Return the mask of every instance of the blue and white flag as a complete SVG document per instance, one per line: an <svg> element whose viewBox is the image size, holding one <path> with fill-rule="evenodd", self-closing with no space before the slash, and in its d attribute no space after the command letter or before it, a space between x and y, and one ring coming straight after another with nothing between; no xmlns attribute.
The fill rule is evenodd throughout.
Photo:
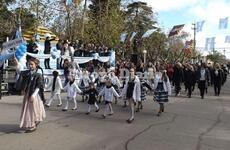
<svg viewBox="0 0 230 150"><path fill-rule="evenodd" d="M142 37L143 38L149 37L150 35L154 33L155 30L156 32L156 29L151 29L147 31L147 33L146 31Z"/></svg>
<svg viewBox="0 0 230 150"><path fill-rule="evenodd" d="M135 37L137 33L135 32L133 32L131 36L130 41L132 41L134 37Z"/></svg>
<svg viewBox="0 0 230 150"><path fill-rule="evenodd" d="M206 38L205 49L206 50L213 50L215 47L215 37L210 37L212 38Z"/></svg>
<svg viewBox="0 0 230 150"><path fill-rule="evenodd" d="M225 43L230 43L230 35L229 35L225 37Z"/></svg>
<svg viewBox="0 0 230 150"><path fill-rule="evenodd" d="M128 33L121 33L120 37L120 41L123 42L125 41L127 34Z"/></svg>
<svg viewBox="0 0 230 150"><path fill-rule="evenodd" d="M219 29L227 29L228 27L228 17L224 18L220 18L219 23Z"/></svg>
<svg viewBox="0 0 230 150"><path fill-rule="evenodd" d="M21 38L22 37L21 26L19 26L18 30L16 32L16 38Z"/></svg>
<svg viewBox="0 0 230 150"><path fill-rule="evenodd" d="M71 0L66 0L66 6L68 6L72 5L73 1Z"/></svg>
<svg viewBox="0 0 230 150"><path fill-rule="evenodd" d="M203 21L197 22L196 25L196 32L201 32L203 28L203 26L205 22L204 19Z"/></svg>

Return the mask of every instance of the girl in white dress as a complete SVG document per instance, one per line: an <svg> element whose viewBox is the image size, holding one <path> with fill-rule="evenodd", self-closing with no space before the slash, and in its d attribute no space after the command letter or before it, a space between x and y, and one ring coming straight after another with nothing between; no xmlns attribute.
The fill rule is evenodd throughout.
<svg viewBox="0 0 230 150"><path fill-rule="evenodd" d="M57 97L58 101L59 99L59 104L56 106L60 107L62 104L61 98L60 93L61 95L61 90L63 89L60 77L59 76L57 71L53 71L53 79L52 84L51 95L50 99L47 104L45 104L46 107L50 107L51 104L55 97Z"/></svg>
<svg viewBox="0 0 230 150"><path fill-rule="evenodd" d="M74 103L74 108L73 106L72 110L77 110L77 103L76 99L77 93L81 94L82 92L79 88L75 81L74 76L69 76L69 81L65 87L64 86L64 91L67 91L67 94L66 103L63 109L62 110L62 111L66 111L68 110L69 102L73 101Z"/></svg>

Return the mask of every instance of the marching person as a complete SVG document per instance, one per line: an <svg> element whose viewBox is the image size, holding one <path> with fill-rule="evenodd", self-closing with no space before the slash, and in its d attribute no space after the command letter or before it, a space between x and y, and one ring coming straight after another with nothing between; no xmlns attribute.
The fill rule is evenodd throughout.
<svg viewBox="0 0 230 150"><path fill-rule="evenodd" d="M64 86L64 91L68 92L67 93L66 103L63 109L62 110L62 111L66 111L68 110L69 102L72 101L74 102L74 108L73 106L72 110L77 110L77 103L76 99L77 93L81 94L82 92L79 88L75 81L75 77L73 76L69 76L69 81L65 87Z"/></svg>
<svg viewBox="0 0 230 150"><path fill-rule="evenodd" d="M88 104L88 110L86 114L88 114L86 115L90 114L91 110L91 105L94 105L96 108L95 112L98 112L99 110L99 108L97 104L97 97L99 93L98 92L96 89L95 85L94 83L90 83L90 88L87 90L83 91L84 94L88 94L89 95Z"/></svg>
<svg viewBox="0 0 230 150"><path fill-rule="evenodd" d="M120 81L117 76L116 76L114 71L112 70L109 75L110 78L112 82L112 85L118 94L120 94L119 87L120 89L121 85ZM117 104L117 99L115 96L115 104Z"/></svg>
<svg viewBox="0 0 230 150"><path fill-rule="evenodd" d="M136 112L139 112L141 108L142 110L143 108L143 103L142 105L143 101L147 100L146 99L146 96L147 90L152 90L152 87L150 85L148 80L144 79L144 77L142 77L140 78L141 88L141 101L138 101Z"/></svg>
<svg viewBox="0 0 230 150"><path fill-rule="evenodd" d="M169 100L168 101L168 96L171 95L171 85L169 79L167 75L166 70L162 70L164 69L162 67L158 67L157 70L156 75L155 73L154 84L154 100L158 102L160 107L158 112L157 116L160 116L163 111L164 113L164 104L168 102Z"/></svg>
<svg viewBox="0 0 230 150"><path fill-rule="evenodd" d="M40 73L37 73L37 67L39 64L39 60L38 60L34 58L30 58L29 63L29 70L26 75L25 80L25 86L22 90L25 92L20 120L21 121L20 126L20 128L25 128L26 130L25 132L27 133L35 131L38 125L46 116L43 103L38 93L39 93L39 89L41 88L42 81L42 77Z"/></svg>
<svg viewBox="0 0 230 150"><path fill-rule="evenodd" d="M61 95L61 90L63 89L60 77L59 78L59 73L57 71L53 71L53 78L52 85L51 96L49 101L46 105L45 103L45 106L50 107L51 104L55 97L57 97L58 101L59 99L59 104L56 106L60 107L62 104L61 98L60 93Z"/></svg>
<svg viewBox="0 0 230 150"><path fill-rule="evenodd" d="M105 105L104 114L101 116L105 119L107 115L113 115L114 112L113 111L112 105L113 97L116 96L116 97L120 97L118 93L116 91L112 85L112 83L110 79L109 78L106 82L106 85L99 94L99 96L103 96L104 97Z"/></svg>
<svg viewBox="0 0 230 150"><path fill-rule="evenodd" d="M202 63L199 70L198 69L197 73L198 87L200 91L201 100L202 99L204 99L204 95L206 88L207 90L207 85L210 80L210 74L208 70L209 69L206 69L205 63Z"/></svg>
<svg viewBox="0 0 230 150"><path fill-rule="evenodd" d="M221 69L219 64L218 63L215 65L215 69L213 71L213 81L215 96L219 96L220 94L221 88L223 81L223 75L224 77L223 73L222 69Z"/></svg>
<svg viewBox="0 0 230 150"><path fill-rule="evenodd" d="M183 76L182 67L181 63L177 62L179 63L176 63L175 67L172 69L174 70L173 75L173 83L175 86L175 96L179 96L180 95L181 87L181 83L183 80Z"/></svg>
<svg viewBox="0 0 230 150"><path fill-rule="evenodd" d="M196 74L194 69L192 65L187 65L187 69L184 73L184 81L188 91L188 95L187 93L188 98L191 98L192 92L192 88L194 84L196 81Z"/></svg>
<svg viewBox="0 0 230 150"><path fill-rule="evenodd" d="M139 78L135 74L134 68L131 68L129 71L129 76L122 91L122 95L126 100L127 98L129 102L129 106L131 111L131 115L129 119L125 121L129 122L127 123L132 123L134 121L134 117L135 107L136 102L141 100L141 91L140 82Z"/></svg>
<svg viewBox="0 0 230 150"><path fill-rule="evenodd" d="M79 88L84 91L85 90L88 88L91 81L89 77L89 75L86 69L83 69L82 73L82 77L81 75L79 83ZM83 93L82 98L82 102L83 102L88 99L88 96L85 96Z"/></svg>

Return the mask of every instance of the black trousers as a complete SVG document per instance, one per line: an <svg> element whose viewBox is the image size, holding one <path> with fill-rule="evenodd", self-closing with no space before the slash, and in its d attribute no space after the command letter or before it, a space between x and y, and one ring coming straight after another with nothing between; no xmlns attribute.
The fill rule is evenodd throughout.
<svg viewBox="0 0 230 150"><path fill-rule="evenodd" d="M219 97L221 89L221 84L214 84L214 87L215 95L218 95Z"/></svg>
<svg viewBox="0 0 230 150"><path fill-rule="evenodd" d="M203 99L205 91L206 87L206 81L199 81L198 86L198 87L200 90L200 95Z"/></svg>
<svg viewBox="0 0 230 150"><path fill-rule="evenodd" d="M192 84L187 84L188 96L191 96L192 94Z"/></svg>
<svg viewBox="0 0 230 150"><path fill-rule="evenodd" d="M181 83L179 82L175 82L175 91L177 95L180 91L181 89Z"/></svg>
<svg viewBox="0 0 230 150"><path fill-rule="evenodd" d="M46 69L50 69L50 58L48 58L44 60L45 68Z"/></svg>

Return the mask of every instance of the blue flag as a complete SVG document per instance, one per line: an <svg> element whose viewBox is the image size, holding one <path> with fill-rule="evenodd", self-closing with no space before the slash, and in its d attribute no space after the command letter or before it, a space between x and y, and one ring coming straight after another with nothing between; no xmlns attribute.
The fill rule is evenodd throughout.
<svg viewBox="0 0 230 150"><path fill-rule="evenodd" d="M205 22L203 19L203 21L197 22L196 27L196 32L201 32L203 28L203 26Z"/></svg>
<svg viewBox="0 0 230 150"><path fill-rule="evenodd" d="M153 31L156 31L156 29L151 29L147 31L146 31L142 37L143 38L144 38L148 37L155 32Z"/></svg>
<svg viewBox="0 0 230 150"><path fill-rule="evenodd" d="M123 42L125 41L127 34L128 33L121 33L120 37L120 41Z"/></svg>
<svg viewBox="0 0 230 150"><path fill-rule="evenodd" d="M229 35L225 37L225 43L230 43L230 35Z"/></svg>
<svg viewBox="0 0 230 150"><path fill-rule="evenodd" d="M215 37L210 37L212 38L206 38L205 49L206 50L213 50L215 47Z"/></svg>
<svg viewBox="0 0 230 150"><path fill-rule="evenodd" d="M131 36L130 41L132 41L134 37L135 37L137 33L135 32L133 32Z"/></svg>
<svg viewBox="0 0 230 150"><path fill-rule="evenodd" d="M71 0L66 0L66 6L68 6L72 5L73 1Z"/></svg>
<svg viewBox="0 0 230 150"><path fill-rule="evenodd" d="M228 27L228 17L224 18L220 18L219 23L219 29L227 29Z"/></svg>

